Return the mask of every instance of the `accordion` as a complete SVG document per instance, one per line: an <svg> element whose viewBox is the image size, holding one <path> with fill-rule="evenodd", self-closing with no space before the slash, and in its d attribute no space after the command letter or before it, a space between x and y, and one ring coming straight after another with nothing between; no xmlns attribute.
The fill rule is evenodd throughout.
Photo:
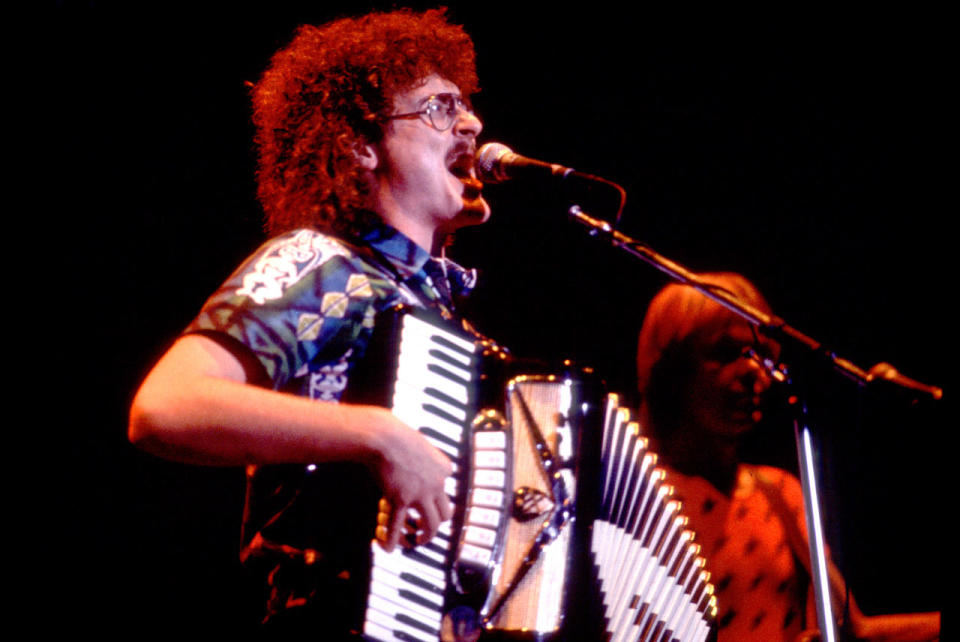
<svg viewBox="0 0 960 642"><path fill-rule="evenodd" d="M389 405L395 414L450 457L454 471L445 488L456 508L454 518L443 525L431 543L386 554L375 541L371 546L371 571L363 633L367 639L385 641L475 640L480 639L698 641L710 637L717 606L704 561L670 488L637 424L615 395L605 395L589 373L515 374L503 353L468 332L446 326L416 310L397 313L393 325L394 361L388 369Z"/></svg>

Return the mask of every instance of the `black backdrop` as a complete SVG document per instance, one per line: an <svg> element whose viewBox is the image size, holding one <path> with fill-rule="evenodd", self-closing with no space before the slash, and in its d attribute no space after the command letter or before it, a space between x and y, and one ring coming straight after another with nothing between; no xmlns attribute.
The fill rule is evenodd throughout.
<svg viewBox="0 0 960 642"><path fill-rule="evenodd" d="M604 2L585 3L575 9L451 4L453 20L464 24L475 40L483 90L474 102L486 125L483 140L501 140L520 152L617 180L629 193L623 230L695 270L739 270L759 284L780 316L864 367L887 360L906 374L942 386L947 378L946 237L942 222L955 208L940 193L945 170L936 152L945 142L943 101L948 79L942 17L914 14L665 16L648 10L629 15ZM286 3L192 7L163 3L51 2L40 39L25 55L38 61L38 79L53 92L41 102L59 161L55 187L39 195L54 221L26 221L38 232L64 238L67 266L49 310L70 310L69 362L83 364L60 402L73 416L55 435L68 445L71 464L55 494L64 501L49 530L54 542L71 542L48 579L67 596L70 626L101 629L204 630L226 634L248 631L258 607L235 560L242 502L242 471L185 467L138 454L124 439L127 408L140 378L231 269L263 239L254 188L247 80L255 80L273 51L288 41L295 25L363 11L370 3ZM947 426L945 404L914 404L886 389L866 394L832 373L817 373L811 394L814 423L824 433L823 472L832 545L865 611L940 610L946 549L940 517ZM635 334L649 298L666 280L658 271L610 251L564 219L567 196L546 185L513 183L485 190L495 212L489 225L461 232L453 258L480 268L483 280L472 313L481 329L523 356L569 357L598 368L616 390L631 391ZM763 427L753 458L792 467L792 432L783 424ZM605 199L573 193L579 199L609 216Z"/></svg>

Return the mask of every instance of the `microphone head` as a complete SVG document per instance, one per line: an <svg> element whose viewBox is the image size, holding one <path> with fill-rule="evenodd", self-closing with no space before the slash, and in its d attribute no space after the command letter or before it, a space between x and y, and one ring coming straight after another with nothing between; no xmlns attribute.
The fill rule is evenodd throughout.
<svg viewBox="0 0 960 642"><path fill-rule="evenodd" d="M491 142L483 145L478 149L475 158L475 169L478 179L485 183L502 183L510 178L506 173L502 164L504 157L514 153L508 146L495 142Z"/></svg>

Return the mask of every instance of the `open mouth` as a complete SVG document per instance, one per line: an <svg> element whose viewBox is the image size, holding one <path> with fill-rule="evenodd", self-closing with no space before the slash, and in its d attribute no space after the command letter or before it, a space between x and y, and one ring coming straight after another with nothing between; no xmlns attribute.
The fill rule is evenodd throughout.
<svg viewBox="0 0 960 642"><path fill-rule="evenodd" d="M464 198L474 198L478 197L484 184L476 178L474 174L474 159L473 154L464 152L456 155L448 167L449 171L463 183L464 187Z"/></svg>
<svg viewBox="0 0 960 642"><path fill-rule="evenodd" d="M471 177L474 171L473 167L474 163L473 156L466 151L460 150L454 154L453 158L448 162L448 168L450 172L459 178L467 178Z"/></svg>

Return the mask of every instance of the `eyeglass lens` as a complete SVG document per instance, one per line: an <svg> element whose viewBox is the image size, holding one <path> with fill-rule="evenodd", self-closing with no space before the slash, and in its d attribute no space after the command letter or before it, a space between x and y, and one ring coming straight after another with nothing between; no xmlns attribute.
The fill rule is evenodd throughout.
<svg viewBox="0 0 960 642"><path fill-rule="evenodd" d="M440 94L432 97L425 106L425 110L432 125L439 130L445 130L452 125L458 114L458 109L461 109L469 113L473 113L470 107L461 99L451 94Z"/></svg>

